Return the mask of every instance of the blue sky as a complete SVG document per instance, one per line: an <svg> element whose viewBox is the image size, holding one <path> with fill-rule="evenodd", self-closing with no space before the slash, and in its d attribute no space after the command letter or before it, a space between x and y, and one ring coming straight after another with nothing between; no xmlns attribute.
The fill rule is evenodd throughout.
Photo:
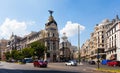
<svg viewBox="0 0 120 73"><path fill-rule="evenodd" d="M21 36L23 36L31 32L32 31L39 31L43 29L45 29L44 28L49 16L48 10L52 10L54 11L53 15L58 25L59 32L66 32L66 34L68 37L68 39L72 44L77 46L78 45L76 25L80 25L81 26L80 41L80 45L81 45L90 37L90 33L94 31L94 26L99 23L101 23L101 21L107 18L111 20L117 15L120 15L120 0L0 0L0 38L5 38L9 39L9 37L12 33L13 32L18 35ZM60 34L60 39L62 35L63 34ZM68 36L67 34L68 32L69 34ZM72 29L71 27L72 25Z"/></svg>

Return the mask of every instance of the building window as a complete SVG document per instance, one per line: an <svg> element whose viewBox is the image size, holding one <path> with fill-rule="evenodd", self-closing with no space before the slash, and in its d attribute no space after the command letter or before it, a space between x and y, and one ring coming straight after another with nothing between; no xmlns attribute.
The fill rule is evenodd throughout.
<svg viewBox="0 0 120 73"><path fill-rule="evenodd" d="M104 35L102 35L102 39L104 39Z"/></svg>
<svg viewBox="0 0 120 73"><path fill-rule="evenodd" d="M102 35L104 33L102 30Z"/></svg>
<svg viewBox="0 0 120 73"><path fill-rule="evenodd" d="M112 37L112 48L113 46L113 35Z"/></svg>
<svg viewBox="0 0 120 73"><path fill-rule="evenodd" d="M116 47L116 33L115 36L115 41L114 39L115 43L114 41L115 45L115 49Z"/></svg>
<svg viewBox="0 0 120 73"><path fill-rule="evenodd" d="M50 50L50 43L48 41L47 46L48 46L47 49Z"/></svg>
<svg viewBox="0 0 120 73"><path fill-rule="evenodd" d="M104 30L104 25L103 28Z"/></svg>
<svg viewBox="0 0 120 73"><path fill-rule="evenodd" d="M53 42L53 50L57 49L56 48L55 42Z"/></svg>
<svg viewBox="0 0 120 73"><path fill-rule="evenodd" d="M111 37L109 40L109 49L111 46Z"/></svg>
<svg viewBox="0 0 120 73"><path fill-rule="evenodd" d="M104 47L104 45L101 46Z"/></svg>
<svg viewBox="0 0 120 73"><path fill-rule="evenodd" d="M53 36L54 38L54 34L53 32Z"/></svg>
<svg viewBox="0 0 120 73"><path fill-rule="evenodd" d="M48 34L48 38L50 36L49 32Z"/></svg>
<svg viewBox="0 0 120 73"><path fill-rule="evenodd" d="M104 43L104 40L102 40L102 43Z"/></svg>

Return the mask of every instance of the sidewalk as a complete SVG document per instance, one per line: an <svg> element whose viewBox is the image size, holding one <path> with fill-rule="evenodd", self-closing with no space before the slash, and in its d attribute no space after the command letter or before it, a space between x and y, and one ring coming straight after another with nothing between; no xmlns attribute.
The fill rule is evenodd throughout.
<svg viewBox="0 0 120 73"><path fill-rule="evenodd" d="M116 68L119 69L119 67L111 67L104 65L100 65L100 68L98 70L97 65L90 65L86 63L81 63L79 64L78 62L78 65L85 66L88 66L86 67L87 69L88 70L93 72L91 73L120 73L120 72L116 71L118 72L115 71ZM113 70L113 71L112 72L112 70Z"/></svg>

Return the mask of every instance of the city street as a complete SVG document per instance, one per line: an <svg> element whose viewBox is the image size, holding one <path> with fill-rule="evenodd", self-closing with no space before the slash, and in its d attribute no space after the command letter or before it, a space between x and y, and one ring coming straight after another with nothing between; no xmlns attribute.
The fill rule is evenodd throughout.
<svg viewBox="0 0 120 73"><path fill-rule="evenodd" d="M97 72L95 71L94 72L95 66L91 67L91 66L84 65L72 66L65 66L64 63L49 63L48 67L46 68L38 68L33 66L32 63L22 64L15 63L11 63L1 62L0 65L0 73L44 73L42 72L47 73L95 73ZM98 72L96 73L104 73L102 72Z"/></svg>

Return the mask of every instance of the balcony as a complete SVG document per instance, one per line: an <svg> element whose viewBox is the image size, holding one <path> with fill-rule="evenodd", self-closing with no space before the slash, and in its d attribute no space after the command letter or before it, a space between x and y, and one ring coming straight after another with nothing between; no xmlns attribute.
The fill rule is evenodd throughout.
<svg viewBox="0 0 120 73"><path fill-rule="evenodd" d="M112 51L117 49L116 46L112 46L114 47L107 48L106 51L107 52Z"/></svg>

